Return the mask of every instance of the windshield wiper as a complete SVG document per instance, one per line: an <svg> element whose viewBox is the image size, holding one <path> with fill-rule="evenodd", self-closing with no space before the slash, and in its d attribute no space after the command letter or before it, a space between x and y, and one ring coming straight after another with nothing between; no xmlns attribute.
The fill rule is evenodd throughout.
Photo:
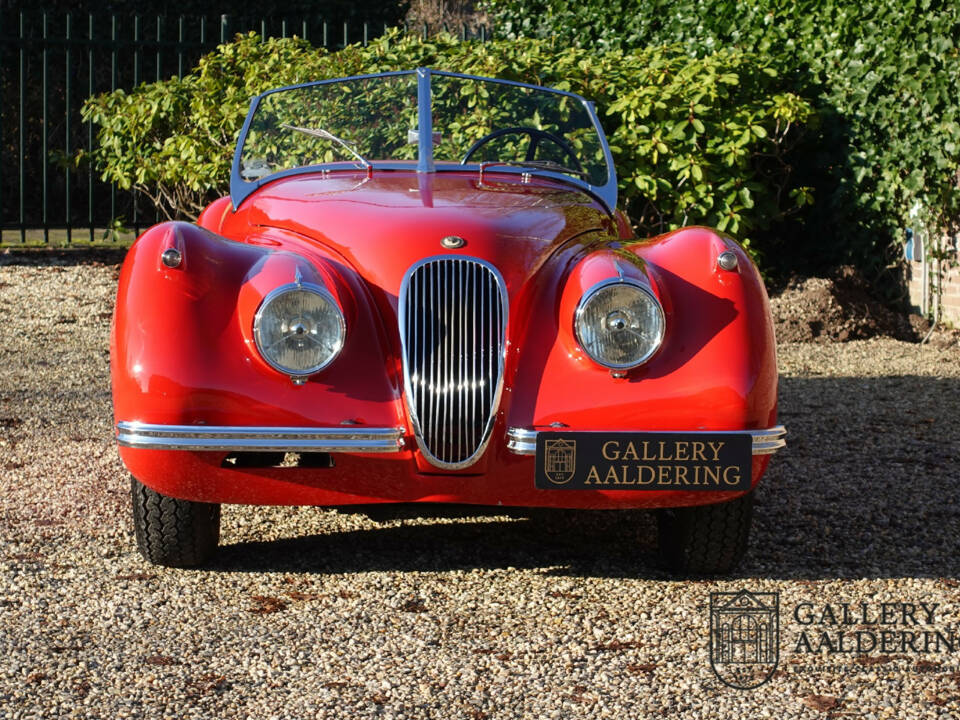
<svg viewBox="0 0 960 720"><path fill-rule="evenodd" d="M372 165L352 148L352 144L344 140L321 128L311 128L295 126L283 123L280 127L323 139L331 140L339 144L357 159L363 167L369 169Z"/></svg>
<svg viewBox="0 0 960 720"><path fill-rule="evenodd" d="M530 167L536 169L540 169L566 173L578 176L584 179L588 179L588 174L584 171L566 167L554 161L548 160L528 160L520 161L499 160L481 163L481 166L498 165L502 165L522 167Z"/></svg>

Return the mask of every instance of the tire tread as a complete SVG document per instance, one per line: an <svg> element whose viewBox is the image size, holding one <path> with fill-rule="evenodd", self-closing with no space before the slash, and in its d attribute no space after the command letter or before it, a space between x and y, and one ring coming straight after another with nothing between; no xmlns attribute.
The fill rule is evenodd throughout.
<svg viewBox="0 0 960 720"><path fill-rule="evenodd" d="M220 505L171 498L155 491L142 484L135 478L131 478L131 494L136 542L141 555L148 561L154 564L172 567L194 567L203 564L213 556L219 540Z"/></svg>
<svg viewBox="0 0 960 720"><path fill-rule="evenodd" d="M726 573L734 569L743 557L747 549L752 518L753 491L731 501L709 505L679 508L663 511L658 519L661 555L672 570L693 575L706 575Z"/></svg>

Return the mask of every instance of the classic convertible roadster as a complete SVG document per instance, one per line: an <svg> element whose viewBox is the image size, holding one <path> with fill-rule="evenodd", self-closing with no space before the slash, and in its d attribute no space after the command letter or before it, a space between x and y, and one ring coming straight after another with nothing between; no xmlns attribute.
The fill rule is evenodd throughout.
<svg viewBox="0 0 960 720"><path fill-rule="evenodd" d="M462 503L491 506L658 510L661 550L669 565L684 573L716 573L732 569L746 549L754 490L786 431L776 424L777 373L773 332L765 288L750 258L732 239L705 227L689 227L652 239L637 239L617 205L617 180L611 154L592 103L566 91L419 68L273 89L253 99L237 143L228 197L215 200L194 223L168 222L151 227L132 245L120 276L111 352L117 442L132 479L133 516L139 550L149 562L172 566L197 566L210 559L218 544L221 503L345 506L381 503Z"/></svg>

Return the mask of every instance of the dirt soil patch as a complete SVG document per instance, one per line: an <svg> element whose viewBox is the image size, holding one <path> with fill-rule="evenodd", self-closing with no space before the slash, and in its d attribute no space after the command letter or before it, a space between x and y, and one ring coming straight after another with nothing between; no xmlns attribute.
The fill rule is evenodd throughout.
<svg viewBox="0 0 960 720"><path fill-rule="evenodd" d="M929 329L929 322L920 316L893 309L874 297L868 283L850 267L841 269L833 278L799 278L790 281L784 289L771 297L771 309L774 320L777 340L781 342L828 342L867 339L884 336L914 343L922 339Z"/></svg>

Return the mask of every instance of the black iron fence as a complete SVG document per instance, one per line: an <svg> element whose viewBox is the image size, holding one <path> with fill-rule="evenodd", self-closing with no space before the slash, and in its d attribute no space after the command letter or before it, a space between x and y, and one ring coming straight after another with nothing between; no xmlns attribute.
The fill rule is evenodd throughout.
<svg viewBox="0 0 960 720"><path fill-rule="evenodd" d="M385 31L385 25L370 22L328 24L322 17L273 18L178 16L129 17L20 12L0 18L0 244L38 242L50 244L53 231L57 244L115 238L110 231L119 221L135 233L159 220L156 210L140 192L122 190L101 181L92 168L77 169L69 160L79 148L93 149L95 141L94 127L80 119L80 109L86 97L109 90L122 89L188 72L202 55L240 32L256 31L263 37L300 36L315 45L333 49L360 42L365 44ZM470 34L465 27L458 29L461 36L486 39L486 28Z"/></svg>

